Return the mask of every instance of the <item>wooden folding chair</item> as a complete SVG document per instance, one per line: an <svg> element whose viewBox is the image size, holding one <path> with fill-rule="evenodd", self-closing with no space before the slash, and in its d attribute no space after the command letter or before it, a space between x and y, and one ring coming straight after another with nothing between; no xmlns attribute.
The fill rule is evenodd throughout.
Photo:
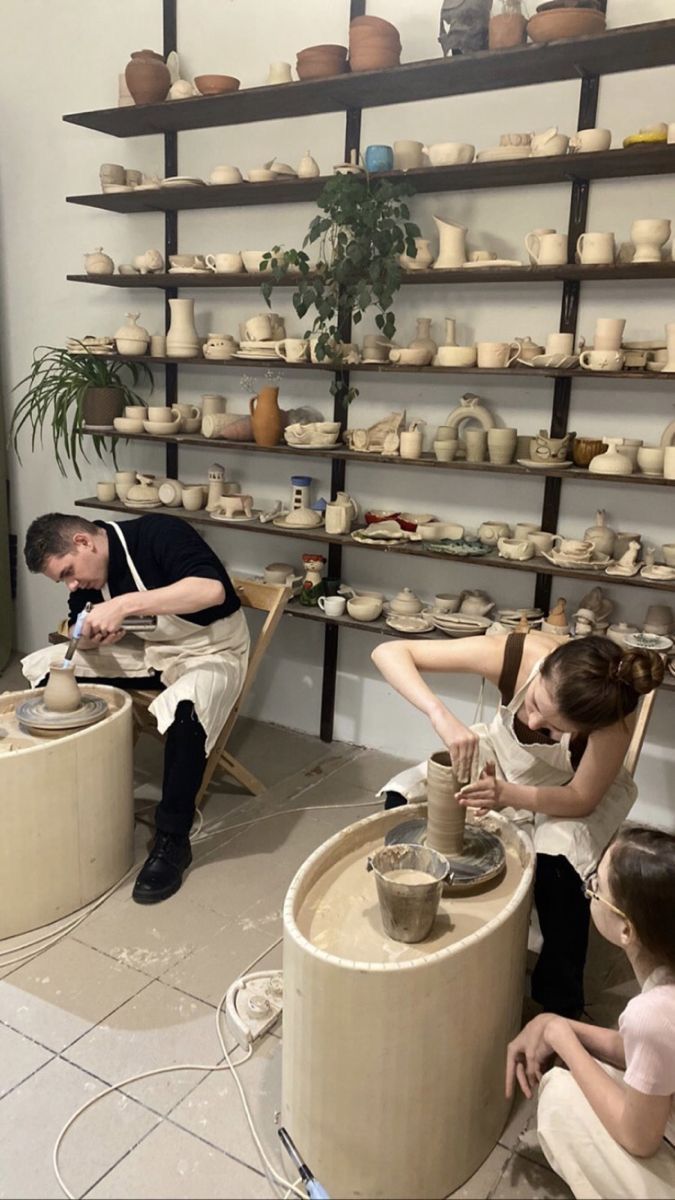
<svg viewBox="0 0 675 1200"><path fill-rule="evenodd" d="M634 776L643 744L645 740L648 726L659 689L655 689L642 698L638 705L636 722L629 746L624 759L624 766L630 775Z"/></svg>
<svg viewBox="0 0 675 1200"><path fill-rule="evenodd" d="M252 685L263 657L284 611L285 606L291 594L291 589L283 585L272 585L233 577L233 583L243 607L265 612L267 616L251 653L243 688L228 717L208 758L201 785L196 800L197 808L201 803L217 768L225 771L255 796L266 790L264 784L231 754L225 749L242 704ZM129 689L133 704L134 726L134 745L141 733L146 732L161 739L154 720L147 710L157 696L157 692Z"/></svg>

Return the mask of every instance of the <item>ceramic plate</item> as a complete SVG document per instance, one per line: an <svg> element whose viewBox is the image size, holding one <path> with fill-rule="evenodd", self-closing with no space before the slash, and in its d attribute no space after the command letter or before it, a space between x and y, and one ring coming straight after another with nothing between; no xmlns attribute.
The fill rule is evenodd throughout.
<svg viewBox="0 0 675 1200"><path fill-rule="evenodd" d="M518 459L517 464L528 468L545 469L565 469L573 466L573 462L569 460L552 462L526 459Z"/></svg>
<svg viewBox="0 0 675 1200"><path fill-rule="evenodd" d="M131 185L107 184L102 189L105 194L110 194L129 193L135 190Z"/></svg>
<svg viewBox="0 0 675 1200"><path fill-rule="evenodd" d="M240 513L230 517L224 515L213 511L209 514L212 519L226 523L243 523L257 520L260 514L260 510L253 509L250 517Z"/></svg>
<svg viewBox="0 0 675 1200"><path fill-rule="evenodd" d="M128 499L123 502L124 507L131 509L145 509L162 507L161 501L129 501Z"/></svg>
<svg viewBox="0 0 675 1200"><path fill-rule="evenodd" d="M673 640L668 637L653 635L639 632L634 634L627 634L622 637L625 645L633 648L646 649L657 651L662 651L669 650L673 645Z"/></svg>
<svg viewBox="0 0 675 1200"><path fill-rule="evenodd" d="M478 557L488 555L493 551L494 547L485 546L477 542L468 542L460 540L445 540L425 542L426 549L433 552L451 555L461 557L473 556Z"/></svg>
<svg viewBox="0 0 675 1200"><path fill-rule="evenodd" d="M159 189L160 185L159 183L144 183L135 186L135 191L142 191L155 190Z"/></svg>
<svg viewBox="0 0 675 1200"><path fill-rule="evenodd" d="M282 528L289 528L301 532L311 533L312 530L316 530L322 528L324 523L324 519L322 515L319 525L303 526L293 524L289 524L286 516L278 516L273 519L273 525Z"/></svg>
<svg viewBox="0 0 675 1200"><path fill-rule="evenodd" d="M208 275L213 273L207 268L170 267L168 273L185 275L196 274L203 274Z"/></svg>
<svg viewBox="0 0 675 1200"><path fill-rule="evenodd" d="M596 555L589 561L580 562L577 560L560 554L543 552L542 556L555 566L573 570L603 570L607 567L611 560L609 555Z"/></svg>
<svg viewBox="0 0 675 1200"><path fill-rule="evenodd" d="M274 354L266 353L260 353L236 351L233 356L233 357L248 361L275 361L282 362Z"/></svg>
<svg viewBox="0 0 675 1200"><path fill-rule="evenodd" d="M52 731L69 730L86 726L101 720L108 713L108 704L105 700L82 692L82 703L79 709L69 713L55 712L44 705L42 696L28 700L17 706L16 713L17 720L28 729Z"/></svg>
<svg viewBox="0 0 675 1200"><path fill-rule="evenodd" d="M544 354L535 356L532 360L517 360L535 368L570 369L577 367L579 363L579 356L575 355L554 354L550 355Z"/></svg>
<svg viewBox="0 0 675 1200"><path fill-rule="evenodd" d="M398 527L396 532L382 527L390 523L380 522L365 529L357 529L351 533L352 539L366 544L381 542L421 541L420 534L405 531Z"/></svg>
<svg viewBox="0 0 675 1200"><path fill-rule="evenodd" d="M276 339L254 340L242 339L239 344L241 349L247 351L253 351L274 350L276 343Z"/></svg>
<svg viewBox="0 0 675 1200"><path fill-rule="evenodd" d="M491 260L469 261L465 262L460 269L469 268L482 268L505 267L522 267L524 264L519 260L513 260L496 258Z"/></svg>
<svg viewBox="0 0 675 1200"><path fill-rule="evenodd" d="M490 148L478 152L476 156L476 162L487 162L531 157L531 150L530 146L524 146L502 146Z"/></svg>
<svg viewBox="0 0 675 1200"><path fill-rule="evenodd" d="M635 567L628 569L620 567L617 563L607 565L606 574L612 576L629 578L635 576L640 568L636 565Z"/></svg>
<svg viewBox="0 0 675 1200"><path fill-rule="evenodd" d="M160 187L175 187L198 186L206 186L205 181L200 178L194 177L179 177L168 177L161 181Z"/></svg>
<svg viewBox="0 0 675 1200"><path fill-rule="evenodd" d="M422 616L405 616L393 614L386 617L386 625L399 632L419 634L432 631L434 627L433 623Z"/></svg>
<svg viewBox="0 0 675 1200"><path fill-rule="evenodd" d="M667 582L675 578L675 569L661 566L658 573L654 573L653 568L649 567L643 567L641 573L642 577L655 582Z"/></svg>

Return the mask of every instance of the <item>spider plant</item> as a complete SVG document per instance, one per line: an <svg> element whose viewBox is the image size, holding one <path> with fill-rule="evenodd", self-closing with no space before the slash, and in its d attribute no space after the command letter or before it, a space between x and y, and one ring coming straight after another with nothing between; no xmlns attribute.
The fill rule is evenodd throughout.
<svg viewBox="0 0 675 1200"><path fill-rule="evenodd" d="M80 354L62 348L39 346L34 349L31 370L15 387L14 391L23 390L12 415L10 426L10 441L21 463L18 445L23 427L27 424L31 430L31 450L35 450L38 439L43 446L45 430L51 428L55 459L62 475L66 475L69 463L80 480L81 474L78 457L88 461L83 444L83 403L90 389L113 388L121 392L124 407L145 403L136 390L139 384L148 384L152 391L153 375L146 364L132 361L111 361L90 352L84 347ZM93 436L93 444L100 459L107 448L105 436Z"/></svg>

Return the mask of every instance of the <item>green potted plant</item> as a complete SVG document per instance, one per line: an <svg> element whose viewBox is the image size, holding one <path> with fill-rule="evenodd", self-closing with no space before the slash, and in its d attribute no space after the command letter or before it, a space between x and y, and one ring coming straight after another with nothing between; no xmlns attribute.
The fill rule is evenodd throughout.
<svg viewBox="0 0 675 1200"><path fill-rule="evenodd" d="M115 416L121 416L125 407L145 403L136 390L141 383L153 386L152 373L146 364L132 361L118 362L91 353L85 347L80 354L61 348L38 346L33 353L33 361L30 373L15 386L14 391L23 390L11 417L10 436L13 447L21 462L18 445L23 427L28 424L31 430L31 446L34 450L38 439L43 443L45 429L51 428L56 463L64 476L67 472L67 463L71 464L77 477L81 478L78 455L86 459L82 441L83 426L97 427L112 426ZM93 436L93 444L100 459L104 455L105 436Z"/></svg>
<svg viewBox="0 0 675 1200"><path fill-rule="evenodd" d="M393 299L402 282L401 254L416 257L415 238L420 236L420 230L410 219L410 213L404 198L412 193L411 184L380 180L370 175L336 174L325 186L317 202L321 214L312 219L302 247L318 244L318 261L312 266L305 249L282 250L278 245L264 256L260 267L272 277L262 283L262 292L269 306L274 286L291 273L299 277L291 300L299 317L303 317L313 307L316 313L312 327L304 336L315 339L313 356L317 362L332 366L337 370L347 364L341 346L350 340L352 324L359 324L368 309L376 309L375 322L384 337L391 339L396 331ZM354 387L343 390L347 403L359 393ZM335 395L341 384L334 382L330 391Z"/></svg>

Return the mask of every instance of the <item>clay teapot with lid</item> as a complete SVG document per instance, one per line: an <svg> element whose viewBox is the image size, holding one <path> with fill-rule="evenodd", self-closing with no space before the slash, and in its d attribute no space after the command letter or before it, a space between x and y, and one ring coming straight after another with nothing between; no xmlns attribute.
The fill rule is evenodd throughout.
<svg viewBox="0 0 675 1200"><path fill-rule="evenodd" d="M513 339L520 347L519 359L526 362L530 362L536 357L544 354L544 346L537 344L528 335L525 337L517 337Z"/></svg>
<svg viewBox="0 0 675 1200"><path fill-rule="evenodd" d="M415 615L421 612L423 607L423 603L415 593L410 589L405 587L389 602L389 608L391 612L399 615Z"/></svg>
<svg viewBox="0 0 675 1200"><path fill-rule="evenodd" d="M469 590L465 590L461 594L459 609L461 613L474 616L485 616L494 608L494 602L484 591L480 590L473 591Z"/></svg>
<svg viewBox="0 0 675 1200"><path fill-rule="evenodd" d="M596 513L596 524L586 529L583 535L584 539L593 542L598 553L612 556L614 550L616 539L616 531L607 525L605 510L599 509Z"/></svg>

